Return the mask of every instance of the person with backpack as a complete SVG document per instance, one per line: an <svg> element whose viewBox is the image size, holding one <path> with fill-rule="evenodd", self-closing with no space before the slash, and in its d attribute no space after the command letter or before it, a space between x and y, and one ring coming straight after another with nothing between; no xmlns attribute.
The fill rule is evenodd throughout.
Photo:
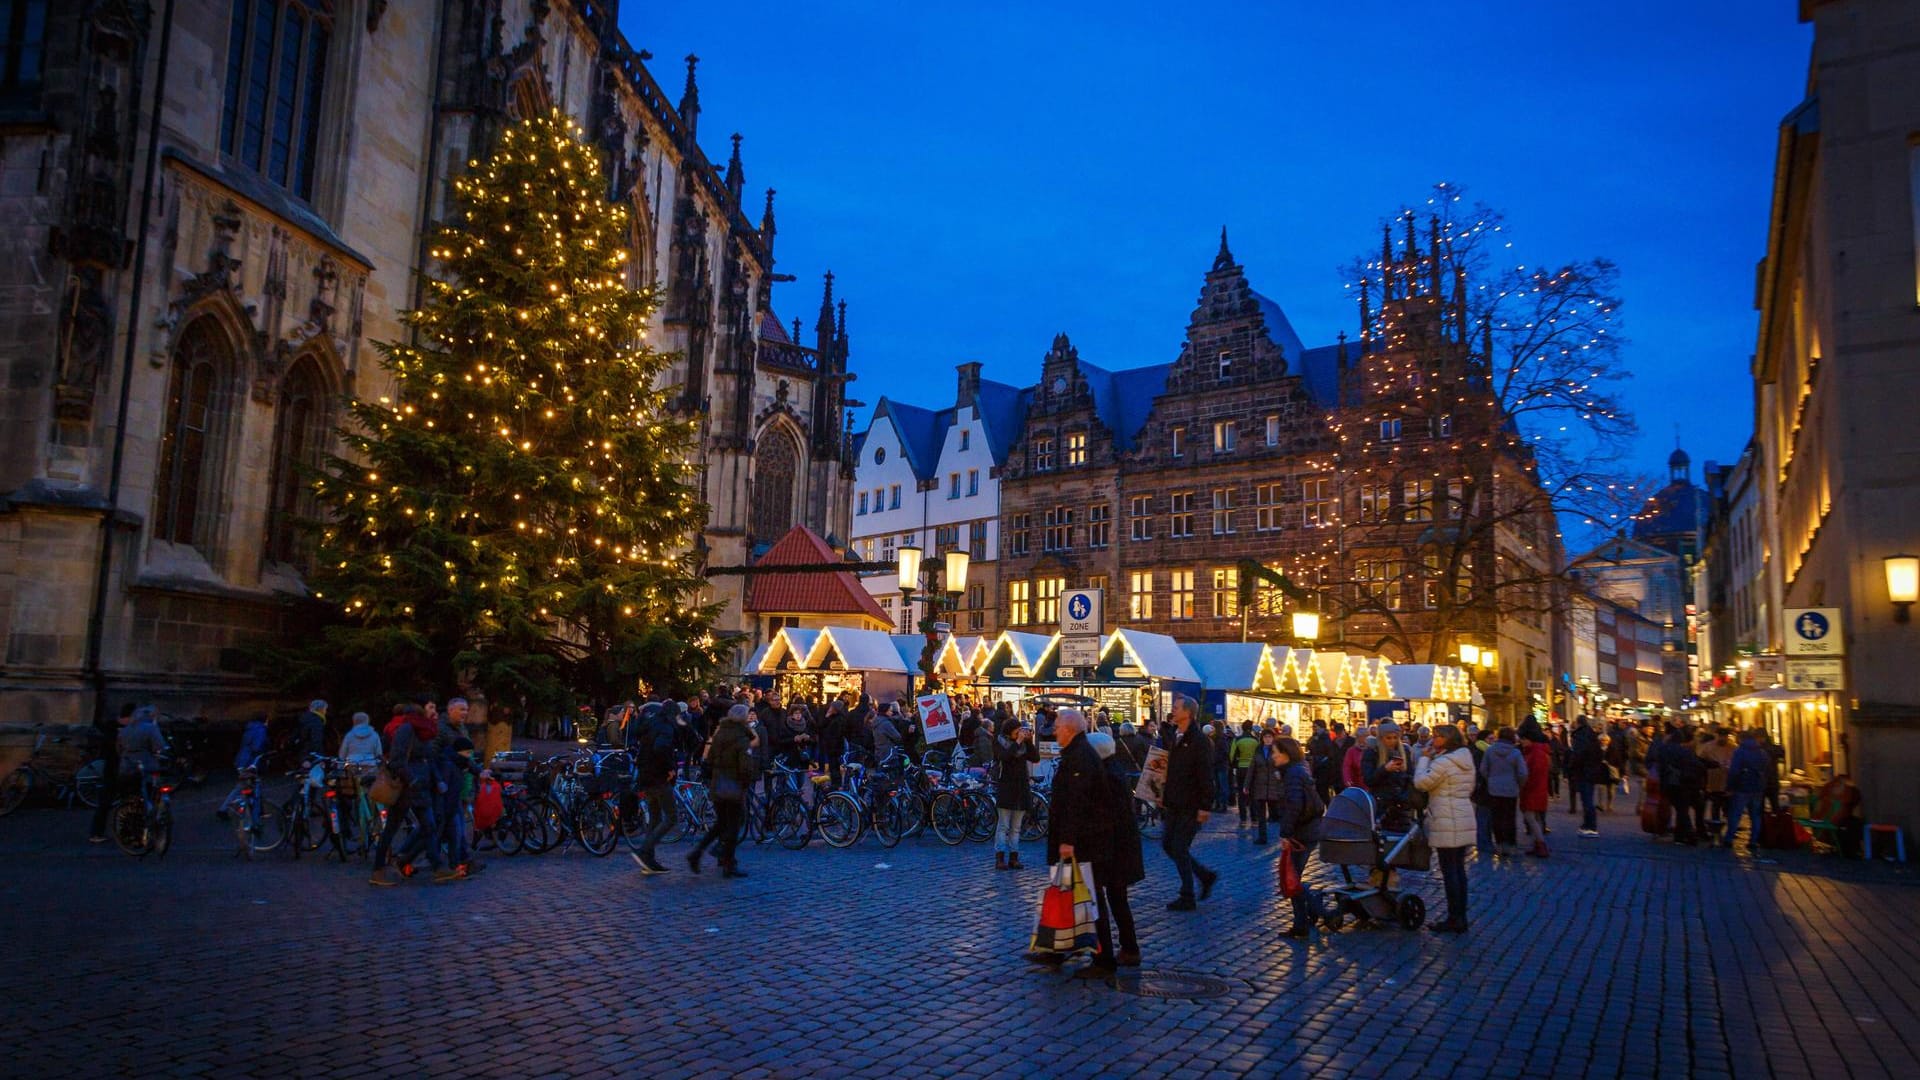
<svg viewBox="0 0 1920 1080"><path fill-rule="evenodd" d="M707 744L709 788L715 813L714 822L687 857L689 871L700 874L702 857L711 846L725 878L747 877L738 867L736 856L747 788L755 777L758 762L754 752L759 738L753 731L754 713L741 703L732 707Z"/></svg>
<svg viewBox="0 0 1920 1080"><path fill-rule="evenodd" d="M424 851L436 885L454 881L454 871L441 866L438 841L440 833L436 802L440 793L432 759L432 743L438 732L437 726L419 705L397 705L395 718L388 726L386 769L400 783L399 794L388 810L387 822L375 846L371 885L391 887L399 884L401 876L411 876L412 860ZM400 850L393 849L395 836L411 814L417 825ZM396 871L389 867L389 859L398 867Z"/></svg>
<svg viewBox="0 0 1920 1080"><path fill-rule="evenodd" d="M1728 764L1726 785L1729 797L1728 819L1722 847L1733 849L1742 816L1749 818L1749 851L1758 850L1762 845L1764 800L1773 770L1772 759L1754 731L1744 733Z"/></svg>
<svg viewBox="0 0 1920 1080"><path fill-rule="evenodd" d="M1233 738L1228 746L1226 759L1230 769L1231 784L1238 801L1239 821L1242 826L1250 825L1254 819L1251 809L1244 796L1248 781L1248 773L1255 755L1261 746L1261 741L1255 737L1252 722L1242 722L1238 735Z"/></svg>
<svg viewBox="0 0 1920 1080"><path fill-rule="evenodd" d="M1284 849L1283 857L1291 859L1295 874L1303 880L1308 862L1321 837L1325 802L1320 798L1316 783L1305 762L1305 751L1291 735L1273 739L1270 753L1274 763L1279 766L1280 797L1274 804L1275 820ZM1291 938L1308 939L1321 913L1314 891L1303 886L1291 899L1293 924L1283 935Z"/></svg>
<svg viewBox="0 0 1920 1080"><path fill-rule="evenodd" d="M1514 728L1501 727L1486 751L1479 768L1484 779L1490 811L1494 850L1509 857L1518 854L1517 839L1517 814L1519 798L1529 779L1528 765L1517 743Z"/></svg>
<svg viewBox="0 0 1920 1080"><path fill-rule="evenodd" d="M659 862L656 853L658 843L676 823L673 787L677 766L676 752L678 729L664 708L658 703L649 703L642 707L627 748L634 761L641 798L647 801L651 821L635 855L642 873L648 875L667 873L667 868Z"/></svg>
<svg viewBox="0 0 1920 1080"><path fill-rule="evenodd" d="M1288 762L1276 748L1277 736L1267 731L1247 770L1240 795L1242 809L1251 808L1258 831L1255 843L1261 845L1269 843L1269 823L1284 825L1280 816L1280 805L1284 792L1280 773ZM1285 836L1284 827L1280 835Z"/></svg>

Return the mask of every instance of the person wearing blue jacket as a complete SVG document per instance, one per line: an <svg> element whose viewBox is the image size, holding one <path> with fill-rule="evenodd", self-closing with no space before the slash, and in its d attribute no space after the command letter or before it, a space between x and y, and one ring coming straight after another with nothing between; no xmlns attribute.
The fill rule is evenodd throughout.
<svg viewBox="0 0 1920 1080"><path fill-rule="evenodd" d="M1743 814L1749 818L1749 848L1756 849L1760 846L1762 834L1762 813L1764 796L1775 773L1774 761L1753 731L1743 734L1727 765L1727 787L1729 798L1727 829L1722 847L1733 848Z"/></svg>

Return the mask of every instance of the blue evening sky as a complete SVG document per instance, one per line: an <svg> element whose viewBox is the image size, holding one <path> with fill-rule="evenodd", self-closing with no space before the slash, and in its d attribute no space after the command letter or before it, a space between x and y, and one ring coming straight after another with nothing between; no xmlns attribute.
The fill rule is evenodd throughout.
<svg viewBox="0 0 1920 1080"><path fill-rule="evenodd" d="M812 330L826 268L847 300L854 396L871 406L884 394L935 408L952 403L954 363L981 359L989 378L1031 383L1054 332L1068 331L1084 359L1112 369L1173 360L1224 223L1255 288L1279 301L1310 346L1353 331L1356 316L1335 268L1378 244L1378 221L1443 178L1507 212L1522 263L1608 256L1622 267L1629 402L1641 423L1640 468L1661 473L1678 424L1695 463L1733 460L1750 432L1754 265L1763 253L1777 122L1803 95L1811 30L1797 23L1793 0L1570 0L1416 5L1402 2L1144 3L736 3L626 5L621 24L675 100L689 50L700 55L701 144L722 163L738 130L755 220L765 187L777 187L777 268L801 278L775 290L776 310Z"/></svg>

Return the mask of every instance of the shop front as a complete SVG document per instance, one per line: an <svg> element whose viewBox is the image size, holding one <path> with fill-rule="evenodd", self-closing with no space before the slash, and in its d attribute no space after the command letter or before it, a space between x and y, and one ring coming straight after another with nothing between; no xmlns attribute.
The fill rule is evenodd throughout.
<svg viewBox="0 0 1920 1080"><path fill-rule="evenodd" d="M1467 722L1470 718L1475 689L1465 669L1450 665L1418 664L1398 664L1385 669L1389 686L1387 702L1375 702L1375 708L1389 706L1395 720L1401 719L1430 728L1438 724Z"/></svg>
<svg viewBox="0 0 1920 1080"><path fill-rule="evenodd" d="M1834 776L1835 756L1832 704L1824 692L1777 687L1739 695L1718 704L1717 710L1724 723L1739 730L1764 730L1785 753L1781 779L1784 784L1823 784Z"/></svg>

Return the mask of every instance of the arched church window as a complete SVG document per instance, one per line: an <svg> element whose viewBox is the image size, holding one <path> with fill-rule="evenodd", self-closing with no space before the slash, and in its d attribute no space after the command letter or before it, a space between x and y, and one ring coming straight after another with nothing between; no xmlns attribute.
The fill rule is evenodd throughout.
<svg viewBox="0 0 1920 1080"><path fill-rule="evenodd" d="M749 531L756 541L775 541L795 524L794 506L799 464L799 453L792 437L781 428L769 428L759 439L753 461L753 474L749 521Z"/></svg>
<svg viewBox="0 0 1920 1080"><path fill-rule="evenodd" d="M166 424L162 434L154 520L154 537L211 551L213 509L218 500L222 444L231 394L228 384L232 363L224 337L211 317L200 317L187 327L174 351L167 403Z"/></svg>
<svg viewBox="0 0 1920 1080"><path fill-rule="evenodd" d="M268 559L307 569L311 546L300 524L313 519L319 511L312 492L310 472L320 465L326 451L331 415L327 386L317 358L310 355L297 360L285 377L276 425L266 550Z"/></svg>

